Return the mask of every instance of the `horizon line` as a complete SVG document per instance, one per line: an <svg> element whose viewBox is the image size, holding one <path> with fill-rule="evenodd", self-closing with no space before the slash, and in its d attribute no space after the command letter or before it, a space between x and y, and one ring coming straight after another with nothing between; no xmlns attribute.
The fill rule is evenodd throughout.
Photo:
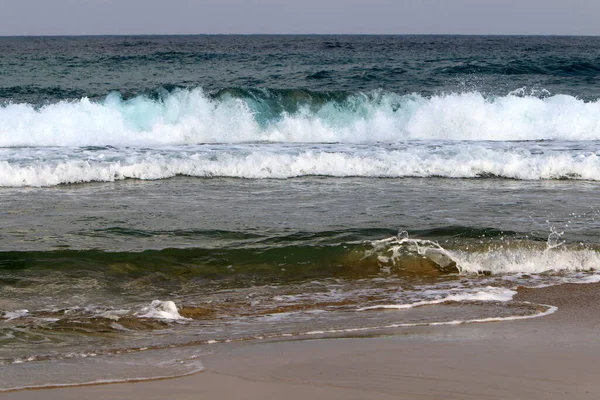
<svg viewBox="0 0 600 400"><path fill-rule="evenodd" d="M25 38L58 37L146 37L169 36L478 36L483 37L487 36L502 37L600 37L600 34L560 34L538 33L534 34L516 33L123 33L108 33L104 34L0 34L0 38Z"/></svg>

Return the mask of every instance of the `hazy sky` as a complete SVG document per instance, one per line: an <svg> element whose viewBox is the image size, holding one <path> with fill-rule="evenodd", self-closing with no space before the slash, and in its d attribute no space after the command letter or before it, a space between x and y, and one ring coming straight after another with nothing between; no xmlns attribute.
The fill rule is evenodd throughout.
<svg viewBox="0 0 600 400"><path fill-rule="evenodd" d="M404 34L408 33L457 34L539 34L600 35L600 0L359 0L105 0L0 0L0 35L123 34L266 33L361 33Z"/></svg>

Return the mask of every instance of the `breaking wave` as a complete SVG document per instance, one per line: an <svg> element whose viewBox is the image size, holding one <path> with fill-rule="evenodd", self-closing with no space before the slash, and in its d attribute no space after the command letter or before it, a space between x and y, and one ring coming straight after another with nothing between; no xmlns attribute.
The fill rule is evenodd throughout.
<svg viewBox="0 0 600 400"><path fill-rule="evenodd" d="M503 97L487 98L476 92L425 97L416 94L402 95L381 91L359 94L340 92L323 93L295 90L226 89L209 95L200 89L178 89L153 96L139 96L125 100L117 92L99 102L83 99L72 102L64 101L39 107L28 104L5 104L0 111L0 187L51 186L59 184L129 179L162 179L177 176L287 179L301 176L368 177L398 178L403 177L486 178L491 177L528 180L563 179L600 180L600 101L586 102L570 96L534 97L518 91Z"/></svg>
<svg viewBox="0 0 600 400"><path fill-rule="evenodd" d="M397 236L371 242L374 249L367 251L366 255L371 256L375 254L381 267L390 271L397 269L405 269L406 260L409 255L420 260L426 260L438 270L448 272L456 272L463 274L503 275L518 274L537 274L566 271L575 272L594 272L600 270L600 254L596 248L568 245L560 239L562 234L552 231L546 243L538 242L506 242L494 245L482 246L478 249L463 249L447 250L432 240L411 239L406 232L402 232ZM591 282L589 276L585 276L582 282Z"/></svg>
<svg viewBox="0 0 600 400"><path fill-rule="evenodd" d="M477 92L439 95L428 98L417 94L403 95L381 91L360 94L311 92L302 90L252 90L228 89L210 95L200 89L178 89L155 97L139 96L125 100L116 92L98 102L83 98L77 101L64 101L39 107L23 103L0 106L0 147L91 146L145 146L211 143L268 142L287 143L291 142L336 143L394 142L409 140L490 140L495 141L534 140L600 140L600 101L586 102L567 95L558 95L542 98L514 93L502 97L488 98Z"/></svg>
<svg viewBox="0 0 600 400"><path fill-rule="evenodd" d="M490 144L466 143L462 142L438 144L418 142L394 145L374 144L368 146L347 144L325 145L240 144L234 145L202 145L153 149L77 148L42 148L0 149L0 186L18 187L23 186L50 186L69 183L117 181L130 178L152 180L183 176L206 178L215 177L226 177L256 179L283 179L310 176L401 178L406 177L483 178L496 177L525 180L579 179L596 181L600 179L600 150L594 142L586 147L561 145L553 143L527 145L523 143L512 145L504 143Z"/></svg>

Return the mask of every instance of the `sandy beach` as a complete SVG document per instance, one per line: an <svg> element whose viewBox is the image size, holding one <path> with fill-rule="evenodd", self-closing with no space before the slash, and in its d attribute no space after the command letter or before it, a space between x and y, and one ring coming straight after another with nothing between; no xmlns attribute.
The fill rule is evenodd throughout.
<svg viewBox="0 0 600 400"><path fill-rule="evenodd" d="M558 311L550 316L526 320L433 327L421 327L396 331L392 334L367 337L244 344L232 344L218 348L210 355L203 358L205 372L181 378L145 382L22 391L3 393L0 397L7 400L18 399L249 399L281 398L294 399L526 399L596 399L600 397L598 329L600 321L596 308L600 300L600 284L559 285L540 289L521 289L515 299L559 306Z"/></svg>

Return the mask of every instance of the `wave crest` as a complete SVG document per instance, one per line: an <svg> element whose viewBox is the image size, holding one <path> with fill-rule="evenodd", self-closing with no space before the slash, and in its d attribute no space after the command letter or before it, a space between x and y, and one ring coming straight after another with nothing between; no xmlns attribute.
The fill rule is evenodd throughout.
<svg viewBox="0 0 600 400"><path fill-rule="evenodd" d="M45 146L144 146L210 143L267 142L339 142L343 143L392 142L411 140L600 140L600 102L586 102L567 95L557 95L544 98L511 95L489 99L477 92L441 95L428 98L416 94L404 95L380 91L363 94L332 93L322 94L299 90L285 91L263 90L226 90L212 97L200 89L177 89L159 98L140 96L125 100L115 92L98 103L85 98L72 102L63 101L38 108L28 104L8 104L0 107L0 147Z"/></svg>

